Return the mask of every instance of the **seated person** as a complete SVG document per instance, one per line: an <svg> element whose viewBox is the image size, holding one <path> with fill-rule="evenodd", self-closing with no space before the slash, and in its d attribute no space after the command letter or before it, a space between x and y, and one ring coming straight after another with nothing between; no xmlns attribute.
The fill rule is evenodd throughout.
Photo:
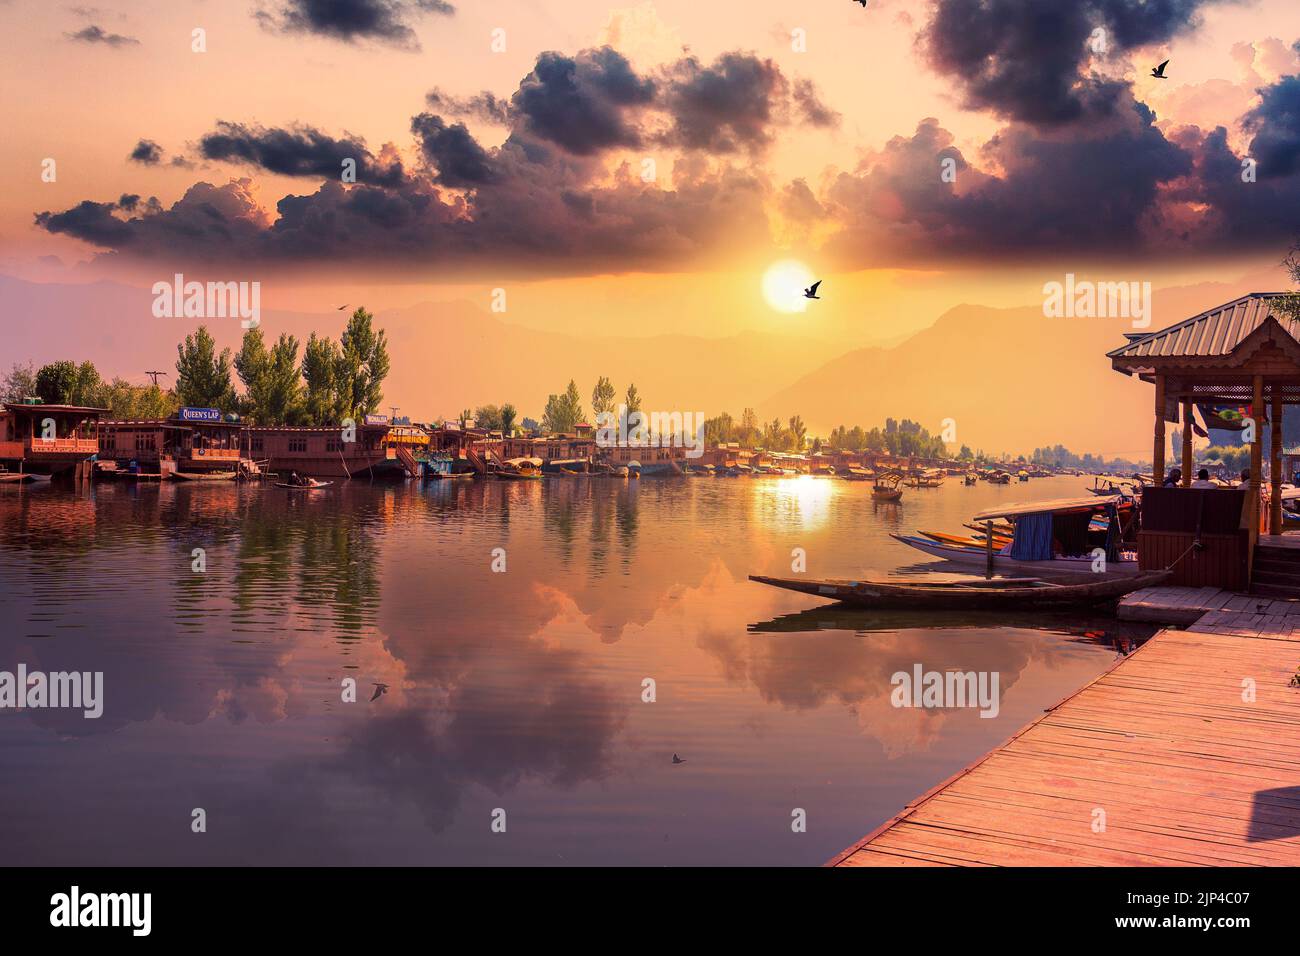
<svg viewBox="0 0 1300 956"><path fill-rule="evenodd" d="M1176 487L1181 484L1182 476L1181 468L1174 468L1170 470L1167 478L1163 482L1163 487Z"/></svg>
<svg viewBox="0 0 1300 956"><path fill-rule="evenodd" d="M1214 489L1218 487L1215 483L1211 481L1208 470L1203 468L1198 472L1196 480L1191 483L1190 487L1195 488L1203 488Z"/></svg>

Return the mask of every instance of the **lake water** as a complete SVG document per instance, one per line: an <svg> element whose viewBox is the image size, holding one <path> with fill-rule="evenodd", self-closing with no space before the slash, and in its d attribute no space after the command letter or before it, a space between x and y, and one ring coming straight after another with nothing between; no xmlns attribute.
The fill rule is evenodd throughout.
<svg viewBox="0 0 1300 956"><path fill-rule="evenodd" d="M0 488L0 671L103 671L103 716L88 720L75 710L0 710L0 858L7 864L820 864L1110 666L1128 629L1095 614L1006 620L995 615L883 614L823 609L824 601L747 582L750 572L789 576L793 548L805 549L809 576L853 577L928 560L886 536L893 530L957 530L975 512L998 502L1084 494L1082 477L907 490L900 506L873 504L866 485L807 477L786 479L600 479L389 485L342 483L312 494L226 483ZM890 676L915 666L998 672L1002 699L995 719L971 709L925 710L892 707ZM358 701L343 702L342 681L356 679ZM206 815L206 833L191 832L196 807ZM655 701L642 700L645 679L654 680ZM806 833L791 828L797 810L806 815ZM201 547L207 570L192 570ZM376 681L390 689L372 702Z"/></svg>

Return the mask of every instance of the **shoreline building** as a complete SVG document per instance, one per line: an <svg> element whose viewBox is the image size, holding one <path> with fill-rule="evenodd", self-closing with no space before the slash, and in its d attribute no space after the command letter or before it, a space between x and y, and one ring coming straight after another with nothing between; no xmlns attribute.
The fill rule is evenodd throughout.
<svg viewBox="0 0 1300 956"><path fill-rule="evenodd" d="M242 422L229 420L218 409L183 407L169 418L141 420L101 420L98 424L100 474L120 474L165 479L175 475L210 475L214 473L235 472L246 459L241 450L243 433L246 427Z"/></svg>
<svg viewBox="0 0 1300 956"><path fill-rule="evenodd" d="M96 431L99 417L109 409L65 404L44 404L38 398L18 403L5 403L0 414L0 471L54 476L74 472L78 478L89 477L91 464L100 451Z"/></svg>
<svg viewBox="0 0 1300 956"><path fill-rule="evenodd" d="M1283 467L1282 414L1284 406L1300 404L1300 320L1277 310L1286 293L1250 293L1156 332L1126 333L1127 343L1108 353L1113 369L1154 385L1153 475L1156 485L1143 490L1142 525L1138 538L1140 568L1175 567L1174 584L1211 586L1281 597L1300 597L1300 551L1284 538L1282 498ZM1230 489L1190 488L1194 467L1192 435L1195 428L1245 427L1249 419L1254 422L1248 485ZM1166 423L1181 424L1181 487L1159 487L1166 476ZM1265 496L1263 451L1265 427L1270 433L1269 486Z"/></svg>
<svg viewBox="0 0 1300 956"><path fill-rule="evenodd" d="M386 416L368 415L355 426L355 441L345 441L346 434L343 426L249 426L244 430L246 455L265 469L276 472L296 471L304 475L347 478L356 477L395 478L419 474L419 465L403 445L404 456L399 454L398 447L388 441L390 425Z"/></svg>

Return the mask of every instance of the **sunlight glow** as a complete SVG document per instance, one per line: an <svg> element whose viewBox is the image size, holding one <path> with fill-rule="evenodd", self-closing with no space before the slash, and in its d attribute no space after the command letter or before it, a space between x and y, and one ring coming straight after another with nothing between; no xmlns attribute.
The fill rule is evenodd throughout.
<svg viewBox="0 0 1300 956"><path fill-rule="evenodd" d="M785 313L805 313L810 300L804 297L804 290L816 281L816 277L807 266L797 260L782 260L770 265L762 277L762 289L765 300L774 310Z"/></svg>

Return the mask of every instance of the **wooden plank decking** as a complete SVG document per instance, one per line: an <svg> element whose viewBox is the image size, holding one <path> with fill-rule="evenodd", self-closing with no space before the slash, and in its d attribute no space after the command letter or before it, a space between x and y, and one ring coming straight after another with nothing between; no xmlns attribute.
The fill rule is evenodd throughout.
<svg viewBox="0 0 1300 956"><path fill-rule="evenodd" d="M1239 593L1211 587L1168 587L1156 586L1137 590L1123 597L1118 604L1117 615L1121 620L1150 622L1183 626L1195 624L1205 613L1213 611L1243 611L1271 615L1300 615L1300 602Z"/></svg>
<svg viewBox="0 0 1300 956"><path fill-rule="evenodd" d="M841 866L1300 865L1300 688L1288 686L1300 663L1300 617L1219 610L1186 631L1163 631L1102 676L1043 715L989 755L931 791L829 863ZM1243 702L1243 680L1254 680L1256 700ZM1098 810L1105 812L1105 831L1093 832Z"/></svg>

